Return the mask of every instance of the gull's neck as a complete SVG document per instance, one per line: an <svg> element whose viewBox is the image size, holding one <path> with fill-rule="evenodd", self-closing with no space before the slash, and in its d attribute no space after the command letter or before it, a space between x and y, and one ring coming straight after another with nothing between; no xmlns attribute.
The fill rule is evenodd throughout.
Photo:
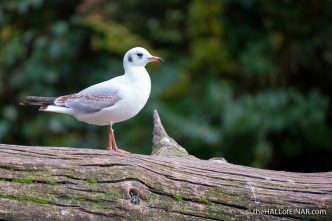
<svg viewBox="0 0 332 221"><path fill-rule="evenodd" d="M142 76L147 75L148 75L148 73L144 66L128 66L123 69L125 69L125 73L124 75L134 80L137 79L142 78Z"/></svg>

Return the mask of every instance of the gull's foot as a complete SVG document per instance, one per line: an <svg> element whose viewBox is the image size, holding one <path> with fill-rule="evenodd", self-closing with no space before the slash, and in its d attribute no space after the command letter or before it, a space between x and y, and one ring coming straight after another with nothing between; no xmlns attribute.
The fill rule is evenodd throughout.
<svg viewBox="0 0 332 221"><path fill-rule="evenodd" d="M114 149L113 147L108 146L106 149L110 151L112 153L122 155L129 154L131 153L124 150L118 148Z"/></svg>
<svg viewBox="0 0 332 221"><path fill-rule="evenodd" d="M119 154L130 154L130 152L117 148L118 149L114 152L117 152Z"/></svg>

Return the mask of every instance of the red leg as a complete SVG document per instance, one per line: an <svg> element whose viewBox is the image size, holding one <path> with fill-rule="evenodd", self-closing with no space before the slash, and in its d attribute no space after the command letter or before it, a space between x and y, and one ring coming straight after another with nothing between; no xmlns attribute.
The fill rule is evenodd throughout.
<svg viewBox="0 0 332 221"><path fill-rule="evenodd" d="M121 154L125 154L129 153L129 152L122 150L118 148L115 140L114 131L112 127L112 123L110 123L109 130L109 140L107 150L109 150L113 152Z"/></svg>
<svg viewBox="0 0 332 221"><path fill-rule="evenodd" d="M108 139L108 143L107 150L111 150L109 151L113 150L113 143L112 138L113 140L112 132L113 134L112 130L111 123L109 127Z"/></svg>
<svg viewBox="0 0 332 221"><path fill-rule="evenodd" d="M112 139L111 138L112 144L112 149L115 151L119 150L118 149L117 145L115 140L114 131L112 127L112 124L110 127Z"/></svg>

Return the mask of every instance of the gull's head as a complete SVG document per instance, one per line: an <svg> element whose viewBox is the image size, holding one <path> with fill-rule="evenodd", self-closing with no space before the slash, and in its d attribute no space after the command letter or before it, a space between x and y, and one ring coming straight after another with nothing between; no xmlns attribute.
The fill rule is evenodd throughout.
<svg viewBox="0 0 332 221"><path fill-rule="evenodd" d="M155 56L151 55L145 48L139 47L135 47L126 52L126 53L124 56L123 62L125 70L128 67L143 67L150 62L156 61L160 62L164 62L162 58Z"/></svg>

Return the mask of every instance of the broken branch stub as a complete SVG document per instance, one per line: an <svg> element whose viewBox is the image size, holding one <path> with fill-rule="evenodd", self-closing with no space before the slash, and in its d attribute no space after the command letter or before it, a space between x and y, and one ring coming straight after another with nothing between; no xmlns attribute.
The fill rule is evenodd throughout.
<svg viewBox="0 0 332 221"><path fill-rule="evenodd" d="M154 110L153 117L153 138L152 143L153 141L152 151L151 155L161 156L165 156L180 157L190 156L186 150L182 147L172 138L168 135L164 128L162 124L158 113L157 110Z"/></svg>

